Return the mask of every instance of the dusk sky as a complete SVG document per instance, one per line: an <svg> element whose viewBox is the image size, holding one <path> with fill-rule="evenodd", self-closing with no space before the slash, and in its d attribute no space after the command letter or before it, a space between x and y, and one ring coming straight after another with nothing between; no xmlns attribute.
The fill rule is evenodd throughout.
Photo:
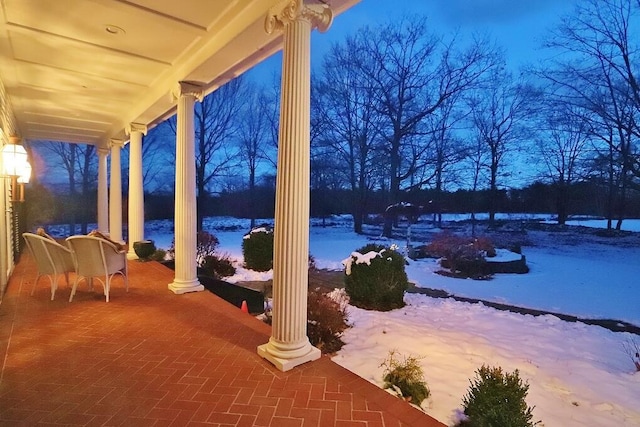
<svg viewBox="0 0 640 427"><path fill-rule="evenodd" d="M374 27L405 15L422 15L427 17L428 24L436 34L447 35L458 29L462 35L468 35L474 32L486 32L494 38L497 44L505 49L508 65L515 72L523 65L542 55L539 49L542 39L548 34L548 30L559 22L561 16L572 11L576 0L394 0L363 0L347 11L336 17L332 25L326 33L314 32L312 36L312 68L320 65L323 56L333 43L339 43L348 35L367 25ZM279 72L281 64L281 55L277 54L248 74L253 77L258 74Z"/></svg>

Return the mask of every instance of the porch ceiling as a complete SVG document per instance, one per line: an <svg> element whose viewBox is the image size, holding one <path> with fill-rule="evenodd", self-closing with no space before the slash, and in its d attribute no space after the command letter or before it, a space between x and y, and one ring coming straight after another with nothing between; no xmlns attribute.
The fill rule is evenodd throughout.
<svg viewBox="0 0 640 427"><path fill-rule="evenodd" d="M201 81L207 94L282 48L279 34L268 35L263 28L268 10L282 0L1 0L0 21L0 76L16 117L19 136L29 140L47 140L104 145L112 138L127 140L124 130L130 122L154 125L172 112L173 106L169 94L179 81ZM311 0L329 4L337 15L360 0Z"/></svg>

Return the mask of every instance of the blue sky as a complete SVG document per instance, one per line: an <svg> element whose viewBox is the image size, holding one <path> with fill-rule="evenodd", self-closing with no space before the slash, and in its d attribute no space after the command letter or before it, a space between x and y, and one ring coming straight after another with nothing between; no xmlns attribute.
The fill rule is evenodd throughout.
<svg viewBox="0 0 640 427"><path fill-rule="evenodd" d="M437 34L447 35L458 29L462 35L468 35L478 31L487 32L494 38L498 45L505 49L508 65L515 73L523 65L544 54L539 48L541 41L547 35L547 30L558 23L561 16L571 12L577 0L390 0L362 0L361 2L342 14L336 17L332 25L326 33L314 32L312 36L312 67L319 66L323 56L333 43L338 43L346 37L366 25L373 27L384 24L404 15L423 15L427 17L427 22ZM269 74L280 71L281 56L278 54L256 67L250 76Z"/></svg>
<svg viewBox="0 0 640 427"><path fill-rule="evenodd" d="M562 15L571 12L576 0L394 0L363 0L358 4L338 17L326 34L314 34L312 49L323 50L325 45L339 40L349 33L364 25L374 26L381 23L385 23L404 14L413 14L426 15L428 23L436 33L447 34L459 29L462 34L469 34L475 31L487 31L494 36L498 44L506 49L510 66L516 68L537 55L536 50L547 29L557 23Z"/></svg>

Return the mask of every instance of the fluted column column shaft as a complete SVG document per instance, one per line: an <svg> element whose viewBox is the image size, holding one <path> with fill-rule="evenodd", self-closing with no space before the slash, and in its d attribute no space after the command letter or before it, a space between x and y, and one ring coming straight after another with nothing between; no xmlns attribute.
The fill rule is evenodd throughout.
<svg viewBox="0 0 640 427"><path fill-rule="evenodd" d="M176 158L175 197L175 234L174 238L175 256L175 275L173 283L169 284L169 289L178 294L204 290L197 277L196 244L197 223L196 212L197 207L196 194L195 160L194 107L196 99L201 99L202 95L201 88L189 83L181 82L174 96L177 100Z"/></svg>
<svg viewBox="0 0 640 427"><path fill-rule="evenodd" d="M121 165L121 149L123 145L123 141L115 140L111 140L111 173L109 189L110 193L109 198L109 234L111 239L118 242L122 242L122 200Z"/></svg>
<svg viewBox="0 0 640 427"><path fill-rule="evenodd" d="M128 199L128 241L129 247L127 255L127 259L138 259L133 247L134 242L145 240L144 231L144 196L143 181L142 158L142 139L147 130L146 126L132 123L127 130L130 135L129 150L129 176Z"/></svg>
<svg viewBox="0 0 640 427"><path fill-rule="evenodd" d="M97 222L98 230L104 233L107 233L109 228L108 221L109 210L108 209L108 195L107 188L108 190L107 177L107 161L108 149L104 148L98 148L98 174L97 203Z"/></svg>
<svg viewBox="0 0 640 427"><path fill-rule="evenodd" d="M310 129L310 37L312 26L319 17L331 17L330 9L321 6L313 8L304 5L302 1L293 1L286 4L283 11L267 17L267 31L274 26L282 25L284 35L279 136L277 166L273 277L273 313L272 334L268 343L258 347L258 353L284 371L320 357L320 351L311 345L306 334L307 313L309 235Z"/></svg>

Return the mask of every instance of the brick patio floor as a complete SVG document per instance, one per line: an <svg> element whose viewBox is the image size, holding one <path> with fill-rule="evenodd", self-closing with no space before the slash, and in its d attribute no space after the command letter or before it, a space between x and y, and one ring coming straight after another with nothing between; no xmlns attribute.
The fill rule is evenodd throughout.
<svg viewBox="0 0 640 427"><path fill-rule="evenodd" d="M105 303L100 283L96 283L96 292L92 294L82 282L72 303L68 303L70 289L62 279L54 301L50 301L48 278L41 278L34 296L30 296L36 269L31 258L23 255L12 276L0 307L0 426L60 425L157 426L339 426L444 426L435 420L324 357L283 374L257 355L256 347L268 341L270 327L209 292L175 295L166 288L174 276L172 271L157 263L130 262L130 291L125 293L121 278L114 279L109 303Z"/></svg>

